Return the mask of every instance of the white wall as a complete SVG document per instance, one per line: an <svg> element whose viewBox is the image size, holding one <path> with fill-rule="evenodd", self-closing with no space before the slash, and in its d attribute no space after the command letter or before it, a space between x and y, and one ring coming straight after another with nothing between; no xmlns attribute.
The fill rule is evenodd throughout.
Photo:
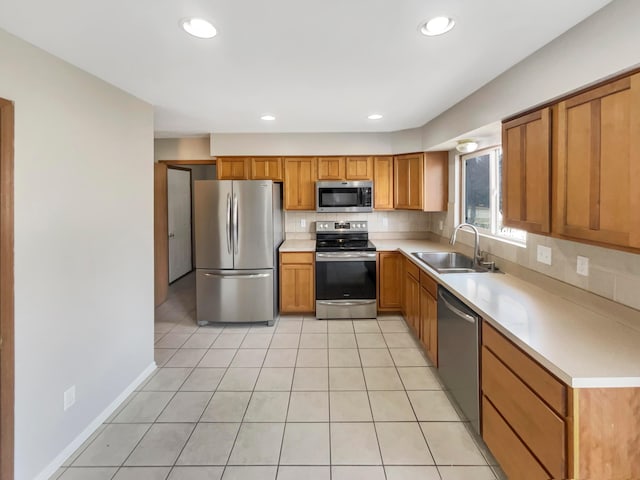
<svg viewBox="0 0 640 480"><path fill-rule="evenodd" d="M640 64L640 29L637 22L640 17L640 2L636 0L616 0L530 56L425 125L422 134L422 148L426 150L471 131L562 95L620 71Z"/></svg>
<svg viewBox="0 0 640 480"><path fill-rule="evenodd" d="M213 158L210 154L210 140L208 136L203 137L189 137L177 138L155 139L154 144L154 157L155 161L164 160L208 160Z"/></svg>
<svg viewBox="0 0 640 480"><path fill-rule="evenodd" d="M78 437L142 373L153 364L153 107L0 30L0 96L15 101L15 331L16 363L15 422L15 479L33 479L60 460L63 449ZM63 413L63 392L72 385L76 385L77 404Z"/></svg>
<svg viewBox="0 0 640 480"><path fill-rule="evenodd" d="M376 154L383 155L392 153L391 134L387 133L296 133L252 134L219 134L211 133L211 154L216 156L283 155L293 156L298 155L355 155Z"/></svg>

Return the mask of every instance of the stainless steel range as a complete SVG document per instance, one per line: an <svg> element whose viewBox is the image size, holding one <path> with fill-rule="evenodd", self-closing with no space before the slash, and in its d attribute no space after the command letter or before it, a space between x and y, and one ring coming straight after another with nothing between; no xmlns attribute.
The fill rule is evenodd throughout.
<svg viewBox="0 0 640 480"><path fill-rule="evenodd" d="M325 319L375 318L377 314L376 299L376 256L375 247L368 239L368 221L341 222L335 221L316 222L316 317Z"/></svg>

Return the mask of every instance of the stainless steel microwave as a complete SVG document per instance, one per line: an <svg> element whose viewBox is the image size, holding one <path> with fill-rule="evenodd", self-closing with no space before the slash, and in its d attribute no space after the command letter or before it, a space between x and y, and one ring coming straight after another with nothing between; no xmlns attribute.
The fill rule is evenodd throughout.
<svg viewBox="0 0 640 480"><path fill-rule="evenodd" d="M316 183L316 212L373 212L373 181L320 181Z"/></svg>

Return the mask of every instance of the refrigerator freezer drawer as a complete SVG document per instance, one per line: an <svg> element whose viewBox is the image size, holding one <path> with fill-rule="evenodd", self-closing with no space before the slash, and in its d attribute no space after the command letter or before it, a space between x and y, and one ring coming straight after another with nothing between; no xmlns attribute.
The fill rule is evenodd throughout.
<svg viewBox="0 0 640 480"><path fill-rule="evenodd" d="M274 278L272 269L248 270L213 270L197 269L196 274L197 323L203 325L209 322L267 322L271 325L274 320Z"/></svg>

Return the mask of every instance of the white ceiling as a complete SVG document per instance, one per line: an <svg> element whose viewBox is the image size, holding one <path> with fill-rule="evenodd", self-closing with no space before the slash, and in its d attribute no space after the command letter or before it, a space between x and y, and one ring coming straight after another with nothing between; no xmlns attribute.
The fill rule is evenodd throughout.
<svg viewBox="0 0 640 480"><path fill-rule="evenodd" d="M333 132L390 131L421 126L612 0L181 0L0 0L0 27L154 105L156 136L164 137L231 132ZM179 28L179 19L192 16L206 17L218 28L218 36L208 41L190 37ZM417 32L419 22L441 14L454 17L457 23L452 32L440 37L425 37ZM276 116L276 122L264 122L258 118L267 112ZM384 114L384 119L375 122L365 118L373 112Z"/></svg>

